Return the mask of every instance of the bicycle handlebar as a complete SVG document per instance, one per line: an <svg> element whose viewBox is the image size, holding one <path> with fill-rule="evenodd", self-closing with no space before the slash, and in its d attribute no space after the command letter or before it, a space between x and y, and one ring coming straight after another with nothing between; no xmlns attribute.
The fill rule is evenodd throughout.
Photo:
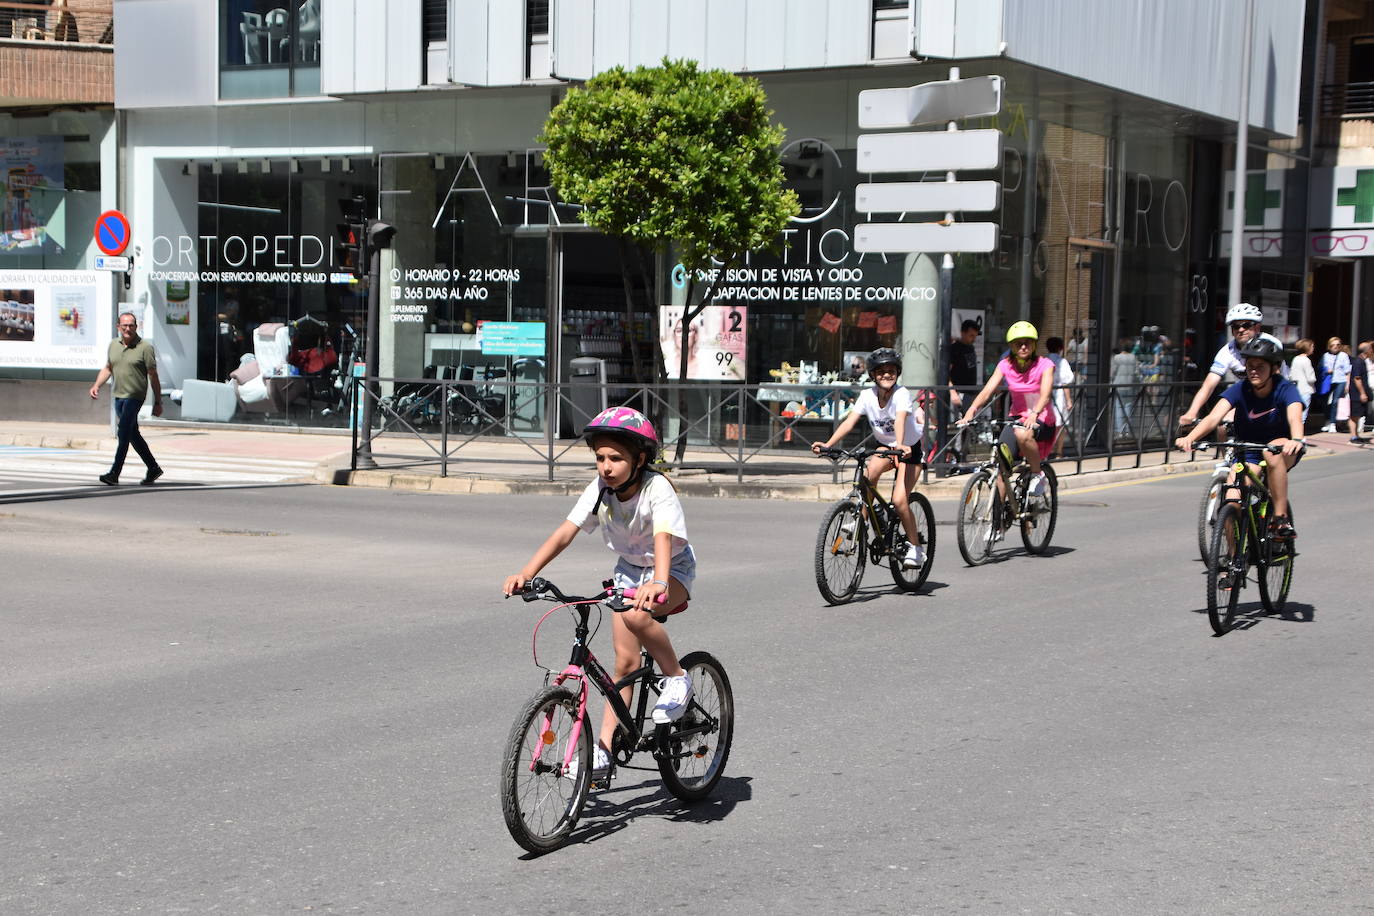
<svg viewBox="0 0 1374 916"><path fill-rule="evenodd" d="M847 449L823 446L815 453L820 457L836 460L853 459L864 460L869 457L875 456L895 459L899 462L918 463L919 457L913 448L910 458L905 458L900 450L893 448L868 449L864 448Z"/></svg>
<svg viewBox="0 0 1374 916"><path fill-rule="evenodd" d="M603 583L604 589L599 595L582 597L564 595L552 582L541 577L531 578L519 591L512 593L518 595L526 602L532 602L549 595L563 604L575 604L598 603L608 598L622 597L632 599L637 593L637 588L613 588L610 579ZM656 603L661 604L666 602L667 596L665 591L657 596Z"/></svg>
<svg viewBox="0 0 1374 916"><path fill-rule="evenodd" d="M1277 455L1283 451L1283 446L1274 445L1266 443L1258 443L1238 441L1227 441L1216 443L1212 443L1204 441L1193 442L1193 448L1199 451L1206 451L1214 447L1219 448L1232 448L1240 450L1261 450ZM1305 450L1307 444L1303 441L1300 445L1301 449Z"/></svg>

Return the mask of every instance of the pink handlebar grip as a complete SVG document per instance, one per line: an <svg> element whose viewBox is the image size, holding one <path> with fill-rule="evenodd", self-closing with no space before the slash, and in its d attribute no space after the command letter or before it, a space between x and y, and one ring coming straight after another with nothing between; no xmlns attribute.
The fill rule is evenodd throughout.
<svg viewBox="0 0 1374 916"><path fill-rule="evenodd" d="M628 599L632 599L637 595L637 588L628 588L623 591L623 596ZM655 604L662 604L666 602L667 596L667 591L659 594L655 600Z"/></svg>

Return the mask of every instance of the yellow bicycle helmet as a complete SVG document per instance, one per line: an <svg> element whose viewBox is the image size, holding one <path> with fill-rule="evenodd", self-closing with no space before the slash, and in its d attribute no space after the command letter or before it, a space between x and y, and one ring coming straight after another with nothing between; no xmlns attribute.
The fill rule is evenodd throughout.
<svg viewBox="0 0 1374 916"><path fill-rule="evenodd" d="M1006 341L1010 343L1016 340L1027 338L1034 340L1038 340L1038 332L1034 325L1027 321L1017 321L1008 328L1006 334Z"/></svg>

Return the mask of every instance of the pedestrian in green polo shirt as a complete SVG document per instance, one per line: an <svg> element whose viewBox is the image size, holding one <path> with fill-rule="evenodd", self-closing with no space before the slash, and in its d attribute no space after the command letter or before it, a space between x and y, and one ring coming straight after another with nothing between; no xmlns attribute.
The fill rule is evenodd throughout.
<svg viewBox="0 0 1374 916"><path fill-rule="evenodd" d="M117 446L111 470L98 478L103 483L113 486L117 484L130 444L148 468L141 485L152 485L163 473L138 429L138 415L151 384L154 398L152 412L155 417L162 414L161 388L153 345L139 336L135 316L130 311L119 314L118 327L119 337L110 343L106 365L101 370L89 393L92 399L98 399L101 388L109 377L114 377L113 393L117 427Z"/></svg>

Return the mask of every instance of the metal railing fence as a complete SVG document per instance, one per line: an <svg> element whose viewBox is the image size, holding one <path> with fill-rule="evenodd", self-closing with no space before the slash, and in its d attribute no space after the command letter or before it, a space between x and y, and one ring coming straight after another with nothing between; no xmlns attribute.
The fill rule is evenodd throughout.
<svg viewBox="0 0 1374 916"><path fill-rule="evenodd" d="M549 481L559 465L586 466L579 434L588 420L606 406L625 405L641 410L652 420L662 441L665 466L734 473L742 483L745 473L780 474L815 471L815 466L794 460L808 455L811 443L828 441L835 433L865 385L781 384L739 385L687 382L640 385L494 380L448 380L368 377L353 386L352 418L360 415L358 398L373 399L372 459L381 467L399 469L437 465L439 476L448 476L455 465L474 471L495 463L545 467ZM1197 387L1196 383L1154 382L1122 385L1071 385L1064 389L1072 406L1064 410L1056 449L1059 473L1081 473L1088 459L1107 469L1141 466L1144 454L1163 451L1165 463L1183 458L1169 455L1182 413ZM975 456L955 454L951 446L957 410L942 409L936 394L947 399L947 389L910 388L925 417L922 450L928 461L927 476L947 464L967 464ZM851 447L873 441L867 423L860 421L842 443ZM520 445L495 456L473 445L496 441ZM983 416L1005 416L1005 392L983 410ZM360 437L354 424L352 468L356 471ZM971 402L978 389L960 389L965 403ZM680 441L686 445L683 460L675 458ZM944 433L938 428L940 413L948 417ZM389 394L373 394L373 385Z"/></svg>

